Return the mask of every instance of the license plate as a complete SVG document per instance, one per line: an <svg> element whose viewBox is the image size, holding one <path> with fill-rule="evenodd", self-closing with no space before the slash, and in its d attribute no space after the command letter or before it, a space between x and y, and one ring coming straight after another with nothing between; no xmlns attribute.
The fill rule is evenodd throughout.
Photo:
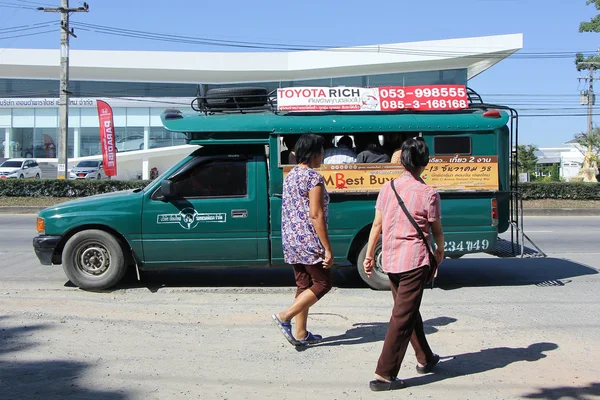
<svg viewBox="0 0 600 400"><path fill-rule="evenodd" d="M0 179L6 179L6 176L0 176Z"/></svg>
<svg viewBox="0 0 600 400"><path fill-rule="evenodd" d="M83 177L86 175L84 174L78 174L79 177Z"/></svg>

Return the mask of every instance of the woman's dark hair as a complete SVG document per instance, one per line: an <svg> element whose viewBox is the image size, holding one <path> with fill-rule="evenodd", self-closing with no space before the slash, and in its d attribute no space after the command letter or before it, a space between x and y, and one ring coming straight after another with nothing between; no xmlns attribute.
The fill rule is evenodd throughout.
<svg viewBox="0 0 600 400"><path fill-rule="evenodd" d="M311 159L316 155L319 155L323 150L324 141L323 137L313 134L304 134L300 136L294 148L294 152L296 156L297 164L309 164Z"/></svg>
<svg viewBox="0 0 600 400"><path fill-rule="evenodd" d="M420 167L427 167L429 160L429 148L422 137L407 139L402 145L401 162L407 171L415 174Z"/></svg>

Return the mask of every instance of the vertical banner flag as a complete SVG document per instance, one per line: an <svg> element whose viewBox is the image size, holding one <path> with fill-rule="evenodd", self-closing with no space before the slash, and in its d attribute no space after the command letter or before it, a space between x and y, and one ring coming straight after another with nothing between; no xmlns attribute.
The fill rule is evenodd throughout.
<svg viewBox="0 0 600 400"><path fill-rule="evenodd" d="M105 102L97 99L97 105L100 128L100 142L102 150L104 170L107 176L114 176L117 174L116 151L115 135L112 108Z"/></svg>

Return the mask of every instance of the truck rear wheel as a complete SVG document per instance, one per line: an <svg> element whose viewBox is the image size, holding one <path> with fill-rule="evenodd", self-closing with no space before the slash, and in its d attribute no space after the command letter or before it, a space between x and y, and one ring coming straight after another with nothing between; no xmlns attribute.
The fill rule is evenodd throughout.
<svg viewBox="0 0 600 400"><path fill-rule="evenodd" d="M127 265L121 245L115 237L109 233L99 230L86 230L76 234L67 241L63 253L63 269L70 281L81 289L90 290L102 290L112 287L122 279L127 269Z"/></svg>
<svg viewBox="0 0 600 400"><path fill-rule="evenodd" d="M358 256L357 264L357 268L360 276L367 285L373 289L378 290L390 290L390 283L387 275L382 268L382 245L380 240L376 245L374 254L375 266L369 278L366 274L363 265L367 251L367 244L365 244Z"/></svg>

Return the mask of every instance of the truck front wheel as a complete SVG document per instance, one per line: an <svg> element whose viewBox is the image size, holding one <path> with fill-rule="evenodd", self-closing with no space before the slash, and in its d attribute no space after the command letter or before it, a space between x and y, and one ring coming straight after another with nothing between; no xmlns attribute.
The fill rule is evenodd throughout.
<svg viewBox="0 0 600 400"><path fill-rule="evenodd" d="M64 248L63 255L63 270L71 282L82 289L89 290L102 290L113 286L121 280L126 272L127 266L122 247L116 238L109 233L99 230L87 230L77 233L69 239Z"/></svg>
<svg viewBox="0 0 600 400"><path fill-rule="evenodd" d="M382 245L380 240L376 245L374 254L375 266L369 278L366 274L363 265L367 251L367 244L365 244L358 256L357 264L357 268L360 276L367 285L373 289L378 290L390 290L389 278L382 268Z"/></svg>

